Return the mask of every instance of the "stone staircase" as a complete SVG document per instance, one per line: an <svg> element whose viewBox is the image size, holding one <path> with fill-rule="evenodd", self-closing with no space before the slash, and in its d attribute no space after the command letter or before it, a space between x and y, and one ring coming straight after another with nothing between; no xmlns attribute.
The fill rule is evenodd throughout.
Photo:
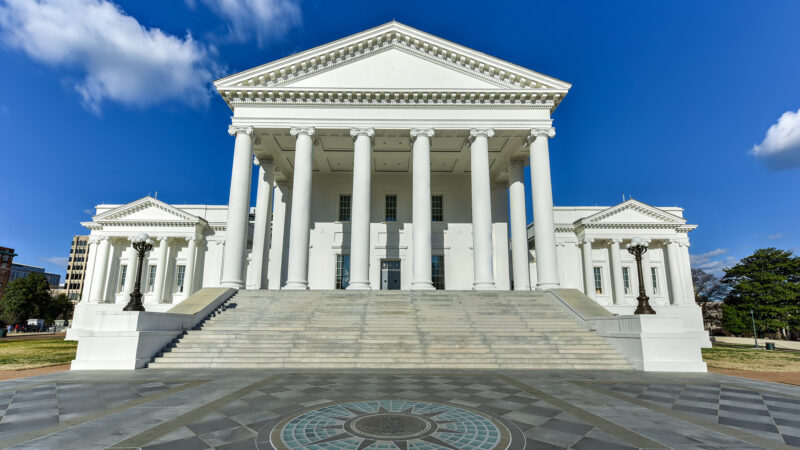
<svg viewBox="0 0 800 450"><path fill-rule="evenodd" d="M483 369L632 369L631 364L599 336L583 327L564 310L550 294L534 292L483 291L271 291L243 290L219 308L207 319L169 345L149 364L149 368L284 368Z"/></svg>

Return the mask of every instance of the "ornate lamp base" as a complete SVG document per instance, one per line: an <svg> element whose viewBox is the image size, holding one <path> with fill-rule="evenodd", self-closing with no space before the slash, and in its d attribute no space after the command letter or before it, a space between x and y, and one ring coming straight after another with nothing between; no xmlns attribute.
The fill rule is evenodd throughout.
<svg viewBox="0 0 800 450"><path fill-rule="evenodd" d="M138 292L135 292L130 295L131 298L129 302L123 309L123 311L146 311L141 301L142 294Z"/></svg>
<svg viewBox="0 0 800 450"><path fill-rule="evenodd" d="M638 306L634 312L635 315L644 314L656 314L656 313L649 304L649 298L646 296L641 296L637 297L638 302Z"/></svg>

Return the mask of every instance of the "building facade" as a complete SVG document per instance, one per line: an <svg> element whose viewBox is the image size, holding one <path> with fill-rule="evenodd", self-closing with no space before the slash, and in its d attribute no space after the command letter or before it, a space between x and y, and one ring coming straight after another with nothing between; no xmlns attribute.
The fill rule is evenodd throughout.
<svg viewBox="0 0 800 450"><path fill-rule="evenodd" d="M75 235L71 242L68 264L65 279L65 293L70 301L77 303L81 298L85 281L85 275L87 267L89 235Z"/></svg>
<svg viewBox="0 0 800 450"><path fill-rule="evenodd" d="M11 275L11 266L13 262L13 258L17 255L12 248L0 247L0 298L2 298L6 285L9 283Z"/></svg>
<svg viewBox="0 0 800 450"><path fill-rule="evenodd" d="M548 140L555 138L552 115L572 85L391 21L382 26L218 80L214 85L233 113L228 130L233 139L231 180L228 205L170 205L148 196L127 204L99 205L92 220L83 224L90 230L83 297L75 312L76 328L91 328L92 311L115 311L126 303L132 290L136 257L129 239L144 231L156 240L141 274L147 311L165 311L203 287L254 289L546 290L561 287L576 288L613 313L632 314L638 289L635 263L624 248L636 235L651 242L645 259L644 284L658 312L668 311L689 321L702 320L691 295L688 233L696 227L687 223L680 208L657 208L632 199L611 207L553 207ZM532 201L533 224L526 224L526 199ZM524 166L531 166L531 189L523 184ZM257 170L256 198L251 200L251 179Z"/></svg>
<svg viewBox="0 0 800 450"><path fill-rule="evenodd" d="M39 273L45 276L50 287L54 289L58 289L60 282L60 275L58 274L47 273L43 267L34 266L16 263L12 263L11 266L9 282L19 278L25 278L31 273Z"/></svg>

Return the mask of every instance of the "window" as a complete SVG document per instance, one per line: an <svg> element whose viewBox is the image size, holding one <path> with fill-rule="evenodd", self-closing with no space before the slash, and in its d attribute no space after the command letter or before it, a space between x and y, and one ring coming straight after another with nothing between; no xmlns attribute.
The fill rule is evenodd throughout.
<svg viewBox="0 0 800 450"><path fill-rule="evenodd" d="M336 255L336 272L335 289L346 289L349 284L349 255Z"/></svg>
<svg viewBox="0 0 800 450"><path fill-rule="evenodd" d="M653 290L653 294L659 294L658 276L657 269L658 268L652 267L651 270L651 274Z"/></svg>
<svg viewBox="0 0 800 450"><path fill-rule="evenodd" d="M175 280L176 278L175 292L180 293L184 291L185 267L184 265L177 265L176 268L176 275Z"/></svg>
<svg viewBox="0 0 800 450"><path fill-rule="evenodd" d="M127 265L121 265L120 268L120 273L118 281L117 291L116 292L118 293L123 292L126 281L127 271Z"/></svg>
<svg viewBox="0 0 800 450"><path fill-rule="evenodd" d="M351 220L351 195L347 194L343 194L339 196L339 203L338 222L346 222Z"/></svg>
<svg viewBox="0 0 800 450"><path fill-rule="evenodd" d="M392 222L397 221L397 195L385 195L385 222Z"/></svg>
<svg viewBox="0 0 800 450"><path fill-rule="evenodd" d="M601 294L603 293L602 284L602 279L601 268L599 267L594 267L594 276L595 290L597 294Z"/></svg>
<svg viewBox="0 0 800 450"><path fill-rule="evenodd" d="M432 281L435 289L440 290L445 290L445 275L444 264L445 264L443 255L432 255Z"/></svg>
<svg viewBox="0 0 800 450"><path fill-rule="evenodd" d="M630 277L629 272L629 268L627 267L623 267L622 270L623 277L624 293L627 294L631 294Z"/></svg>
<svg viewBox="0 0 800 450"><path fill-rule="evenodd" d="M431 214L431 220L437 222L443 221L443 195L432 195L431 200L431 205L432 209Z"/></svg>
<svg viewBox="0 0 800 450"><path fill-rule="evenodd" d="M154 265L149 265L148 267L147 290L147 292L152 292L154 291L156 272L157 267Z"/></svg>

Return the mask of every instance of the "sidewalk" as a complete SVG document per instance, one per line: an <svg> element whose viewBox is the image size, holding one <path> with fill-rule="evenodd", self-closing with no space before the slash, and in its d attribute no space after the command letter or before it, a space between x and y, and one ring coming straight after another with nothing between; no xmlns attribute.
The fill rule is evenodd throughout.
<svg viewBox="0 0 800 450"><path fill-rule="evenodd" d="M791 341L767 339L758 339L759 346L763 347L764 343L771 342L775 344L776 349L783 349L800 351L800 341ZM734 337L730 337L718 336L714 338L716 342L733 344L750 345L754 345L754 338Z"/></svg>

